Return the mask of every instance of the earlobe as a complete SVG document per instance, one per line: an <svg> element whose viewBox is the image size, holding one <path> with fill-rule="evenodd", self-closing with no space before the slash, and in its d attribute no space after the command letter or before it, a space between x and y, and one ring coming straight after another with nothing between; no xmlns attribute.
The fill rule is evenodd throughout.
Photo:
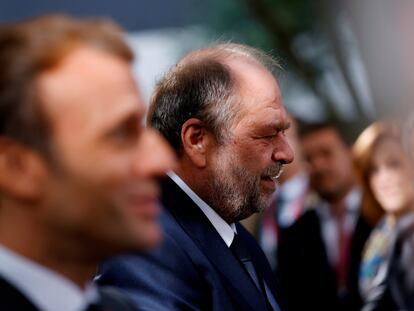
<svg viewBox="0 0 414 311"><path fill-rule="evenodd" d="M206 157L206 153L210 138L201 120L195 118L191 118L184 123L181 130L181 137L184 151L187 156L191 159L194 164L200 168L205 167L207 162Z"/></svg>
<svg viewBox="0 0 414 311"><path fill-rule="evenodd" d="M20 200L36 200L41 196L43 184L42 181L42 177L44 173L44 166L38 155L17 143L7 139L0 138L0 190L5 194Z"/></svg>

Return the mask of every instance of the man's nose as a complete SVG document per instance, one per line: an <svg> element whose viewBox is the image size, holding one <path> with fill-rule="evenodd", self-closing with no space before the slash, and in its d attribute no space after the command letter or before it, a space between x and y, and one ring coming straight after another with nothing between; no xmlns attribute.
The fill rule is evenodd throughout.
<svg viewBox="0 0 414 311"><path fill-rule="evenodd" d="M294 153L286 137L282 136L279 144L276 145L273 154L273 160L275 161L279 161L285 164L291 163L294 159Z"/></svg>
<svg viewBox="0 0 414 311"><path fill-rule="evenodd" d="M166 140L154 129L144 129L142 136L141 142L137 148L141 150L136 153L140 155L137 157L135 166L137 171L142 176L163 176L166 172L175 168L176 162L176 158L172 149Z"/></svg>

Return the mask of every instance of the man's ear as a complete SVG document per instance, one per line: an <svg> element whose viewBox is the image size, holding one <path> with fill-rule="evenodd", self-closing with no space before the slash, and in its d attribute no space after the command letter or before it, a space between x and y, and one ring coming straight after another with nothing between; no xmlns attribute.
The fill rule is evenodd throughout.
<svg viewBox="0 0 414 311"><path fill-rule="evenodd" d="M7 195L20 200L31 201L39 199L42 194L44 185L43 180L46 175L46 168L44 160L35 152L10 139L4 137L0 137L0 191Z"/></svg>
<svg viewBox="0 0 414 311"><path fill-rule="evenodd" d="M197 167L202 168L206 166L207 161L206 156L212 142L212 137L210 133L203 125L201 120L195 118L191 118L186 121L183 125L181 131L181 138L184 152L192 161Z"/></svg>

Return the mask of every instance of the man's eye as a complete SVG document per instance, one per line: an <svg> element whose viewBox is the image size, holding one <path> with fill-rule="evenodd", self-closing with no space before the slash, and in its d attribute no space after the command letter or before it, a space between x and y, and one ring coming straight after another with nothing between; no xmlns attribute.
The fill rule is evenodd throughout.
<svg viewBox="0 0 414 311"><path fill-rule="evenodd" d="M109 137L114 141L118 143L124 143L132 141L132 140L136 140L139 135L141 127L142 127L141 123L137 119L135 115L132 115L127 117L121 122L114 126L112 130L109 133Z"/></svg>
<svg viewBox="0 0 414 311"><path fill-rule="evenodd" d="M135 124L134 126L127 124L124 125L119 127L110 132L110 138L119 143L123 143L128 142L136 138L138 133L137 127Z"/></svg>
<svg viewBox="0 0 414 311"><path fill-rule="evenodd" d="M123 139L127 138L130 134L130 130L124 127L120 127L122 128L118 128L113 131L112 130L111 136L116 139Z"/></svg>
<svg viewBox="0 0 414 311"><path fill-rule="evenodd" d="M263 136L263 138L268 139L272 139L276 137L280 134L284 136L285 136L286 132L286 129L281 129L274 132L271 134Z"/></svg>
<svg viewBox="0 0 414 311"><path fill-rule="evenodd" d="M261 137L264 139L270 140L275 138L277 135L278 134L271 134L273 135L268 135Z"/></svg>

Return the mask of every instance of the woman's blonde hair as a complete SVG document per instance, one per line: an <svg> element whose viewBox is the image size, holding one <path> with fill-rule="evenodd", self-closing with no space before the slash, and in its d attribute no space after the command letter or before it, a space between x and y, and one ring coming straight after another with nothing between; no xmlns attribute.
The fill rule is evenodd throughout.
<svg viewBox="0 0 414 311"><path fill-rule="evenodd" d="M369 179L372 167L372 161L373 155L378 144L386 139L390 139L394 140L402 145L400 128L395 121L377 121L369 126L359 135L352 148L353 163L361 183L363 190L362 212L373 226L375 225L384 213L384 211L373 194L369 183Z"/></svg>

